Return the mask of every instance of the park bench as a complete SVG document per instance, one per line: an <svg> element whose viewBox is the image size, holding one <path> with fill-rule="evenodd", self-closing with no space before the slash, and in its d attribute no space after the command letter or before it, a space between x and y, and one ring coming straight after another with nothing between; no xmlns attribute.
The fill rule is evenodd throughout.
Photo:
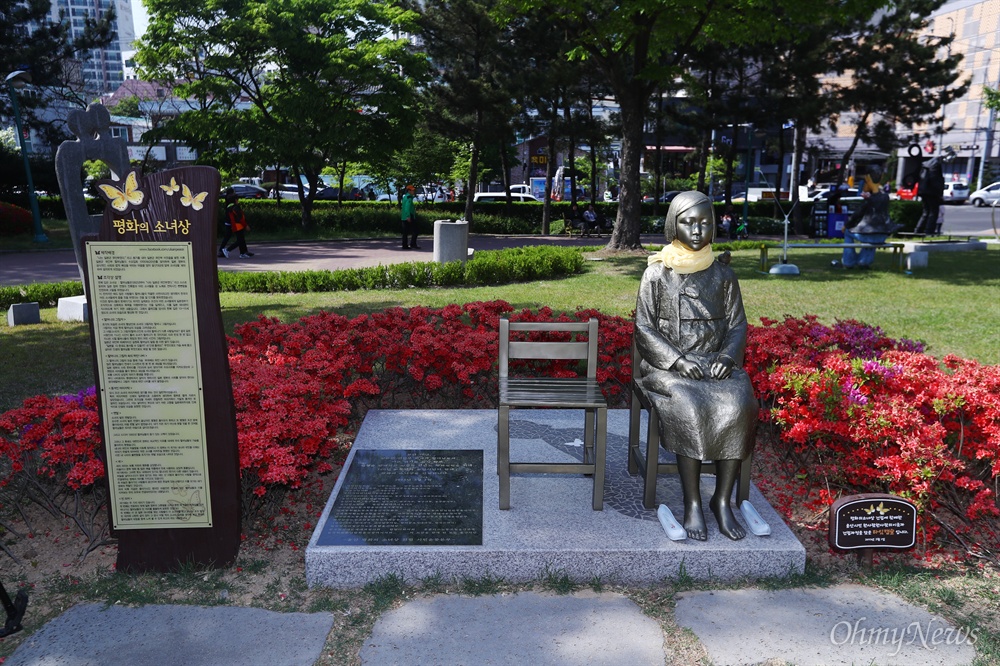
<svg viewBox="0 0 1000 666"><path fill-rule="evenodd" d="M593 475L593 510L603 510L607 428L607 404L596 378L598 339L598 321L593 317L587 322L513 322L501 317L499 339L499 383L497 460L499 480L499 509L510 509L510 473L552 473ZM584 409L584 446L582 463L510 462L510 412L512 408ZM510 377L509 362L515 359L542 360L586 360L585 376L569 378L526 376ZM569 341L511 340L511 332L544 333L570 333ZM586 333L586 341L579 337Z"/></svg>
<svg viewBox="0 0 1000 666"><path fill-rule="evenodd" d="M877 244L873 243L848 243L790 243L777 249L787 248L787 250L800 249L834 249L855 248L859 249L868 248L892 250L895 267L898 272L904 272L904 244L897 242L889 242ZM768 258L769 246L763 243L760 247L760 272L769 272L769 263Z"/></svg>
<svg viewBox="0 0 1000 666"><path fill-rule="evenodd" d="M643 506L648 509L656 509L656 483L658 474L679 474L676 459L672 462L659 462L660 439L667 434L660 432L659 421L656 411L642 385L638 371L640 360L633 336L632 351L632 376L630 384L631 398L629 416L628 458L628 473L633 476L641 474L643 478ZM741 463L737 487L737 506L749 498L750 478L752 454ZM640 442L640 426L641 414L644 409L648 415L647 438L644 454ZM701 464L703 473L715 474L715 462L706 461Z"/></svg>

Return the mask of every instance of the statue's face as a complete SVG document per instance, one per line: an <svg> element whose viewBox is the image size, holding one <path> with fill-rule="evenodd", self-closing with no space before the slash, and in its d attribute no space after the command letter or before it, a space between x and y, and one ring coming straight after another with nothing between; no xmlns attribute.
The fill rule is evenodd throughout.
<svg viewBox="0 0 1000 666"><path fill-rule="evenodd" d="M715 229L715 223L713 211L710 202L703 202L689 208L680 214L676 221L676 238L681 244L694 251L700 250L711 244L714 239Z"/></svg>

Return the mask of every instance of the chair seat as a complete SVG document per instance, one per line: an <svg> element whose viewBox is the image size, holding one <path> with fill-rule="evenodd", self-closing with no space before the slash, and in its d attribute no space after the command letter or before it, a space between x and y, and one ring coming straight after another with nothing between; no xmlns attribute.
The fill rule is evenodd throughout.
<svg viewBox="0 0 1000 666"><path fill-rule="evenodd" d="M546 407L591 409L608 406L599 385L595 379L581 378L540 378L501 378L499 382L499 404L512 407Z"/></svg>

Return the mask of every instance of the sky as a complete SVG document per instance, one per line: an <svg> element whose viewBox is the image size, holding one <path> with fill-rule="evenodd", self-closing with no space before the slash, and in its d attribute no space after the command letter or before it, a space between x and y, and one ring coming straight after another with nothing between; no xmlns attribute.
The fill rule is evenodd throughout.
<svg viewBox="0 0 1000 666"><path fill-rule="evenodd" d="M142 3L142 0L131 0L135 35L137 39L143 35L146 29L148 22L148 15L146 9Z"/></svg>

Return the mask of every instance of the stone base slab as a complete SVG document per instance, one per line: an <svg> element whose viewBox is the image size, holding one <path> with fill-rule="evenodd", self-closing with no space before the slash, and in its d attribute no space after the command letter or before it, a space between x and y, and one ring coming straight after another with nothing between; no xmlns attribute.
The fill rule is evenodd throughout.
<svg viewBox="0 0 1000 666"><path fill-rule="evenodd" d="M781 577L805 571L805 549L754 486L749 500L772 529L772 535L732 541L719 533L713 516L708 512L708 541L669 541L654 511L642 508L642 479L628 475L626 466L628 410L609 410L607 447L608 453L604 511L591 510L592 480L582 475L513 475L511 481L511 510L499 511L496 466L496 410L373 410L368 413L345 464L345 472L359 449L480 449L484 452L483 545L470 546L317 546L346 474L342 472L306 550L306 577L309 585L339 588L359 587L392 573L411 583L438 576L447 581L490 577L525 583L548 575L567 576L580 582L640 584L686 575L698 579L724 579ZM570 410L513 410L511 419L512 461L575 461L582 456L583 412ZM678 517L683 515L679 479L664 474L658 481L657 503L666 503ZM705 507L714 488L714 476L702 476L702 494Z"/></svg>
<svg viewBox="0 0 1000 666"><path fill-rule="evenodd" d="M947 241L929 242L909 241L903 243L903 253L920 252L948 252L978 250L987 250L987 243L980 241Z"/></svg>
<svg viewBox="0 0 1000 666"><path fill-rule="evenodd" d="M8 326L12 326L35 324L40 323L40 308L38 302L30 302L28 303L22 303L12 304L7 311L7 320Z"/></svg>
<svg viewBox="0 0 1000 666"><path fill-rule="evenodd" d="M87 302L87 296L83 296L64 297L59 299L57 305L57 319L60 321L83 322L88 321Z"/></svg>

